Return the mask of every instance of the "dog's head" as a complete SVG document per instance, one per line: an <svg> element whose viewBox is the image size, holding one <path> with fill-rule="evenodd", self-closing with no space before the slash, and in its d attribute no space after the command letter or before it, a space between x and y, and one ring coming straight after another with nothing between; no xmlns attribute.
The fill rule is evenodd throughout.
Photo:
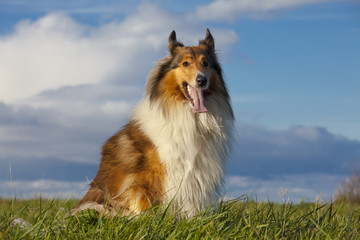
<svg viewBox="0 0 360 240"><path fill-rule="evenodd" d="M175 31L171 32L168 42L169 56L161 61L149 79L147 92L152 100L162 96L162 100L169 99L178 101L187 102L193 106L193 112L197 113L209 111L206 105L206 96L213 94L221 94L228 100L228 95L222 77L222 72L216 57L214 40L209 30L207 29L205 38L199 41L198 46L185 46L177 40Z"/></svg>

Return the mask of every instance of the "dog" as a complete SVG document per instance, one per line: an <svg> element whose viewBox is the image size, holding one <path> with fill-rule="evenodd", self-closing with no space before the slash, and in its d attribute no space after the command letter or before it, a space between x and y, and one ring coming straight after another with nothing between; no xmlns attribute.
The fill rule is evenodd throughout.
<svg viewBox="0 0 360 240"><path fill-rule="evenodd" d="M172 209L179 209L188 216L194 215L216 198L223 183L224 173L224 164L231 147L232 133L234 117L227 88L224 81L221 67L217 58L213 36L207 28L205 39L199 41L198 46L186 46L177 40L175 31L171 32L168 41L169 55L159 61L148 77L144 98L136 108L127 124L104 144L102 150L102 158L96 175L87 193L73 209L72 214L85 209L95 209L101 212L110 212L115 215L138 214L154 205L165 204L170 204Z"/></svg>

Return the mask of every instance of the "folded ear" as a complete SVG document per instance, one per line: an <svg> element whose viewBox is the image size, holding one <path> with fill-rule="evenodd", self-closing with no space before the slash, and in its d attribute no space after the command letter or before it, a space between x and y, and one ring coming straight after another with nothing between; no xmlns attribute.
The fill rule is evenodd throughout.
<svg viewBox="0 0 360 240"><path fill-rule="evenodd" d="M210 32L208 28L207 27L206 35L205 39L199 41L199 45L205 45L210 51L214 52L215 50L214 38L213 37Z"/></svg>
<svg viewBox="0 0 360 240"><path fill-rule="evenodd" d="M184 45L180 42L178 42L176 38L176 34L175 30L173 30L170 35L168 41L168 47L171 54L173 53L176 47L183 47Z"/></svg>

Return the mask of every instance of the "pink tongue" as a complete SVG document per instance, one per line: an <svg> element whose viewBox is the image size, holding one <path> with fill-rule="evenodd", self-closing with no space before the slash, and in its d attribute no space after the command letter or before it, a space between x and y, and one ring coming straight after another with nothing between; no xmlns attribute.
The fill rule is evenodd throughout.
<svg viewBox="0 0 360 240"><path fill-rule="evenodd" d="M190 86L189 86L191 98L192 98L194 104L193 111L195 113L207 112L208 110L205 104L205 102L203 93L202 89L194 88Z"/></svg>

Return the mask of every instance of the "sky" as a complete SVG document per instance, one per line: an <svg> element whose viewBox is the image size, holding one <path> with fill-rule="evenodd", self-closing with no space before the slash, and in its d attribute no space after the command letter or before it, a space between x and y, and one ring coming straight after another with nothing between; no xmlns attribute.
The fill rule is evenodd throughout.
<svg viewBox="0 0 360 240"><path fill-rule="evenodd" d="M44 197L81 198L99 166L101 145L127 122L135 106L142 98L147 76L158 60L167 55L167 40L171 30L176 30L178 39L189 45L195 45L205 36L206 28L210 29L215 39L215 44L230 94L236 118L234 147L226 165L226 183L223 191L227 198L235 198L246 194L259 200L282 201L281 189L286 189L288 199L293 202L322 200L329 201L338 187L360 163L360 3L356 1L314 0L266 0L136 1L98 1L0 0L0 196L29 198L40 195Z"/></svg>

